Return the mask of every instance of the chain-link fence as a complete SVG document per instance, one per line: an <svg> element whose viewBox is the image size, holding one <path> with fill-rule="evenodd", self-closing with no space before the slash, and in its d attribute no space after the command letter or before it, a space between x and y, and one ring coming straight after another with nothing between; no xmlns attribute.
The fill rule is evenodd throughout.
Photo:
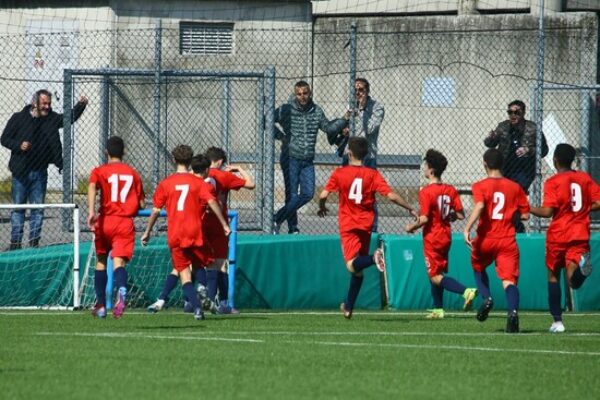
<svg viewBox="0 0 600 400"><path fill-rule="evenodd" d="M517 98L528 104L526 118L536 122L536 85L539 74L539 46L545 49L543 72L545 86L537 95L544 96L543 124L550 146L565 140L581 150L583 165L598 176L598 123L595 92L588 88L583 96L578 87L597 84L598 18L586 13L547 18L541 45L537 17L528 15L412 17L318 18L311 25L281 29L234 29L232 52L225 54L192 54L182 51L182 28L175 22L160 24L154 29L125 30L10 36L0 39L0 52L18 54L13 59L3 58L1 86L5 94L0 104L0 118L6 121L39 87L48 87L55 95L53 104L58 110L65 99L72 105L81 94L90 98L88 109L64 139L65 178L50 167L48 202L71 199L83 205L89 170L103 160L102 139L113 133L124 137L127 147L127 160L142 172L149 197L157 181L173 170L168 153L175 144L188 143L198 152L214 145L227 148L232 163L243 163L257 178L259 185L254 192L233 193L231 208L240 210L241 229L269 232L269 218L284 202L283 178L278 164L279 142L269 148L270 135L259 136L258 132L271 129L263 79L236 76L234 71L260 71L275 66L275 107L287 102L296 81L305 80L312 84L314 101L322 107L329 119L341 117L352 103L353 77L365 77L371 84L371 96L386 107L379 137L378 167L393 188L416 207L419 187L424 182L420 168L422 155L430 147L444 152L450 163L442 178L460 189L466 210L470 210L470 184L483 177L482 157L485 136L506 118L506 105ZM321 190L334 168L342 162L321 132L316 145L316 195ZM299 221L301 233L331 233L337 231L336 213L322 221L316 215L317 205L315 200L300 209ZM380 232L401 233L409 218L405 211L383 201L379 202ZM32 54L41 41L44 45L45 56L23 77L20 54ZM10 202L10 172L3 173L0 192L4 202ZM81 71L73 76L71 88L63 87L63 70ZM547 158L542 161L541 176L543 180L553 172ZM571 92L549 89L551 84L570 85L577 90ZM186 74L181 71L213 71L213 76ZM7 163L10 151L2 151L0 162ZM39 65L40 61L57 66L55 71ZM539 180L531 187L532 192L541 188Z"/></svg>

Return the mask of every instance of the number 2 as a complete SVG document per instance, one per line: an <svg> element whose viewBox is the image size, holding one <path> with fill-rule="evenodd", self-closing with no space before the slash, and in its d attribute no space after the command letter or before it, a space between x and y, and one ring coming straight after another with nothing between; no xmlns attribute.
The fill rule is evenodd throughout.
<svg viewBox="0 0 600 400"><path fill-rule="evenodd" d="M349 191L349 195L348 198L352 200L354 200L355 204L360 204L362 200L362 178L355 178L352 183Z"/></svg>
<svg viewBox="0 0 600 400"><path fill-rule="evenodd" d="M493 202L495 205L493 209L492 215L492 219L497 220L502 220L503 218L503 213L502 213L505 203L505 195L501 192L494 192L493 195Z"/></svg>
<svg viewBox="0 0 600 400"><path fill-rule="evenodd" d="M182 185L175 185L175 189L181 193L178 200L177 205L177 211L183 211L184 207L185 201L189 192L189 184L186 184Z"/></svg>
<svg viewBox="0 0 600 400"><path fill-rule="evenodd" d="M133 175L125 175L113 174L109 176L108 181L111 185L111 202L117 203L115 202L125 203L128 194L131 188L133 181ZM119 191L119 181L123 182L125 183L120 192Z"/></svg>

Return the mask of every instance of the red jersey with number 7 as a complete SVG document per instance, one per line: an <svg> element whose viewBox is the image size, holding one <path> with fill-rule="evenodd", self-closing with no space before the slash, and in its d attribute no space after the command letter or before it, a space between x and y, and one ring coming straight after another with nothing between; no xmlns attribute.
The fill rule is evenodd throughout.
<svg viewBox="0 0 600 400"><path fill-rule="evenodd" d="M421 189L419 193L419 214L427 217L428 221L423 228L423 233L424 239L435 243L440 242L444 243L451 239L451 229L449 217L451 212L455 212L464 211L457 189L451 185L440 183L432 183Z"/></svg>
<svg viewBox="0 0 600 400"><path fill-rule="evenodd" d="M547 242L562 243L573 241L587 241L590 237L590 222L589 215L593 201L600 201L600 187L586 172L570 170L555 174L544 183L544 198L542 206L554 209L553 217L547 232Z"/></svg>
<svg viewBox="0 0 600 400"><path fill-rule="evenodd" d="M339 226L340 232L355 230L371 231L374 219L374 212L375 192L385 197L392 191L391 189L379 171L363 166L359 166L347 165L349 166L340 167L335 170L326 185L324 189L330 192L339 192Z"/></svg>
<svg viewBox="0 0 600 400"><path fill-rule="evenodd" d="M524 214L529 213L529 204L525 193L521 187L516 183L504 177L496 178L489 177L473 184L472 189L473 196L475 203L484 202L484 209L479 219L479 224L477 228L477 236L488 238L497 238L514 237L516 232L513 221L517 212Z"/></svg>
<svg viewBox="0 0 600 400"><path fill-rule="evenodd" d="M110 162L93 169L90 175L89 182L95 183L100 192L100 200L99 215L103 216L112 215L110 216L132 217L136 215L138 211L140 203L145 197L140 176L133 168L122 162Z"/></svg>
<svg viewBox="0 0 600 400"><path fill-rule="evenodd" d="M182 248L199 247L205 242L202 233L202 222L208 202L216 199L214 187L193 174L185 172L172 174L160 182L155 191L153 199L154 208L166 208L168 227L168 244L170 248L178 247Z"/></svg>

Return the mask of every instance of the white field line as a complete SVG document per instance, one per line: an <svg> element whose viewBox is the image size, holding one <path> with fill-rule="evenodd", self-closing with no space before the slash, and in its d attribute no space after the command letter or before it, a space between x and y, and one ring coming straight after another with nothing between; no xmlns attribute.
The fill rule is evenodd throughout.
<svg viewBox="0 0 600 400"><path fill-rule="evenodd" d="M174 340L190 340L213 341L235 342L250 343L264 343L264 340L256 339L240 339L226 338L214 336L210 337L202 336L188 336L154 335L130 333L120 333L112 332L94 333L72 332L40 332L36 334L42 336L52 336L85 337L117 338L161 339Z"/></svg>
<svg viewBox="0 0 600 400"><path fill-rule="evenodd" d="M445 350L473 351L492 352L510 352L532 354L564 355L585 356L591 356L596 357L600 356L600 352L590 352L570 351L552 350L530 349L511 349L503 348L485 347L438 345L424 345L402 344L389 344L367 343L337 342L329 342L317 341L312 343L314 344L332 346L361 347L375 347L398 348L416 349Z"/></svg>
<svg viewBox="0 0 600 400"><path fill-rule="evenodd" d="M412 332L408 331L398 332L389 332L381 331L377 332L357 331L352 332L342 331L303 331L233 331L221 332L221 334L236 335L298 336L391 336L429 336L433 337L437 336L446 337L479 337L500 336L510 338L538 336L582 337L596 337L600 338L600 332L574 333L567 332L559 334L552 334L548 332L523 332L516 335L508 335L503 332L491 332L487 333L479 332Z"/></svg>

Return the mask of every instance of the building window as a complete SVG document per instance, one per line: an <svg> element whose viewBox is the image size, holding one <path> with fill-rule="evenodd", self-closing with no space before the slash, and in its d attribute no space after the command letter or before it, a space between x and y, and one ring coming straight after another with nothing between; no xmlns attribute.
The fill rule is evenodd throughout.
<svg viewBox="0 0 600 400"><path fill-rule="evenodd" d="M212 54L231 54L233 43L233 23L206 23L180 22L180 54L185 55L193 55L197 54L201 55Z"/></svg>

